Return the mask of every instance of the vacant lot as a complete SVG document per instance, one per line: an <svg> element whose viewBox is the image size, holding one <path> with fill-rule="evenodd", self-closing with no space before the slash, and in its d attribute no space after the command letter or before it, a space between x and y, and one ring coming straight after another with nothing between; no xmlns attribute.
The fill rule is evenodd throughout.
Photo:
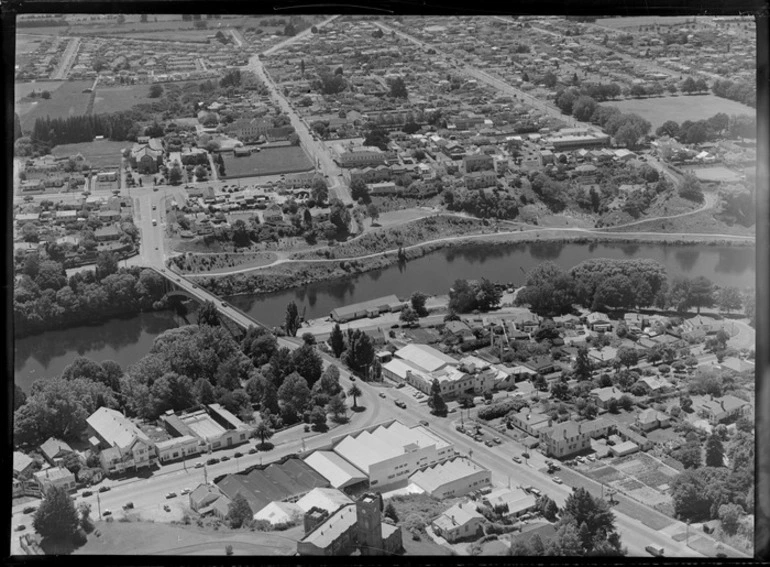
<svg viewBox="0 0 770 567"><path fill-rule="evenodd" d="M100 537L89 535L88 542L73 553L87 555L135 555L139 549L142 554L198 554L225 555L225 546L232 545L235 554L266 555L290 555L296 551L296 542L301 538L302 528L296 527L279 533L259 532L221 528L217 531L201 529L196 527L171 525L161 523L141 522L96 522L96 527L101 533Z"/></svg>
<svg viewBox="0 0 770 567"><path fill-rule="evenodd" d="M27 96L34 91L41 92L47 90L52 93L64 84L62 81L37 81L35 82L18 82L14 84L14 100L18 102L22 98Z"/></svg>
<svg viewBox="0 0 770 567"><path fill-rule="evenodd" d="M755 116L756 110L740 103L710 95L676 96L663 97L644 99L634 99L607 103L607 105L617 107L623 112L636 113L651 123L653 131L670 119L680 124L686 120L696 121L702 119L707 119L721 112L731 115L738 115L743 114Z"/></svg>
<svg viewBox="0 0 770 567"><path fill-rule="evenodd" d="M95 97L93 114L107 113L128 110L136 105L144 103L149 103L156 99L149 98L149 85L143 84L139 85L112 87L97 87L97 91Z"/></svg>
<svg viewBox="0 0 770 567"><path fill-rule="evenodd" d="M52 151L53 155L58 156L72 156L80 153L92 167L96 169L101 168L118 167L121 163L121 150L131 146L131 142L117 142L105 140L98 141L60 145L55 147Z"/></svg>
<svg viewBox="0 0 770 567"><path fill-rule="evenodd" d="M93 81L68 81L61 84L59 88L51 92L51 98L47 100L39 99L22 115L24 109L19 104L19 111L23 129L31 130L36 119L47 116L58 118L85 114L90 93L83 93L84 89L92 86Z"/></svg>
<svg viewBox="0 0 770 567"><path fill-rule="evenodd" d="M290 146L286 147L266 149L246 157L235 157L230 153L224 153L223 157L225 165L226 178L235 178L251 176L263 176L284 173L298 172L310 170L314 167L303 150L297 146Z"/></svg>

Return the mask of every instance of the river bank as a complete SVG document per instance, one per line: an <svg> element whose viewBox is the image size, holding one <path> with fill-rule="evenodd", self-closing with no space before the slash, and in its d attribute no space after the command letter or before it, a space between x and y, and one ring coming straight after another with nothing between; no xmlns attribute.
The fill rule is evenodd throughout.
<svg viewBox="0 0 770 567"><path fill-rule="evenodd" d="M199 278L198 283L213 293L231 296L250 294L271 293L324 281L349 277L407 262L449 247L486 246L507 246L513 244L529 244L546 243L550 246L558 246L566 244L586 244L590 246L605 243L638 246L647 243L675 246L743 247L755 247L755 241L746 237L725 235L691 234L639 233L632 236L627 233L614 234L606 232L581 229L546 229L522 230L515 232L496 232L490 227L490 232L479 234L460 236L402 247L400 258L398 249L372 253L359 258L292 260L235 274L229 274Z"/></svg>

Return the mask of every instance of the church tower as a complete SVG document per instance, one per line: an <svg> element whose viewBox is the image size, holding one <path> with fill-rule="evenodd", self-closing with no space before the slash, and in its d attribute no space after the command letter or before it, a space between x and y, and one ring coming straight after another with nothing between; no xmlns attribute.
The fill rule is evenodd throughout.
<svg viewBox="0 0 770 567"><path fill-rule="evenodd" d="M382 503L381 498L374 494L366 493L356 502L358 543L362 555L381 555L383 552L383 546L381 520L381 507Z"/></svg>

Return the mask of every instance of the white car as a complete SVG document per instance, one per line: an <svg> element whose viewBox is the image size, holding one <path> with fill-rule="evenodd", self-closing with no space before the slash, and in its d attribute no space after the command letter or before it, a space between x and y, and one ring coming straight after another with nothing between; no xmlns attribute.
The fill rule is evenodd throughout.
<svg viewBox="0 0 770 567"><path fill-rule="evenodd" d="M190 493L191 491L191 489L189 488L185 488L180 491L180 494L185 495Z"/></svg>

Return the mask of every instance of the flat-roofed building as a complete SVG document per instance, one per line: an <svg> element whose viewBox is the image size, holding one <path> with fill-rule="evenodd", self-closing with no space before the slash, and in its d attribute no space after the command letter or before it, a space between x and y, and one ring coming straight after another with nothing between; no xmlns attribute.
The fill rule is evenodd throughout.
<svg viewBox="0 0 770 567"><path fill-rule="evenodd" d="M156 442L155 447L158 458L161 463L171 462L191 457L199 454L203 451L203 447L198 438L192 435L186 435L162 441Z"/></svg>
<svg viewBox="0 0 770 567"><path fill-rule="evenodd" d="M377 486L379 491L383 485L406 484L409 475L420 469L439 463L455 455L455 446L423 427L408 428L396 420L386 425L381 425L354 435L348 435L334 445L333 450L369 476L370 486Z"/></svg>
<svg viewBox="0 0 770 567"><path fill-rule="evenodd" d="M409 477L409 481L434 497L440 499L462 496L468 493L491 485L491 472L483 468L466 458L462 457L457 457L418 471Z"/></svg>
<svg viewBox="0 0 770 567"><path fill-rule="evenodd" d="M177 415L169 413L160 417L167 431L176 438L190 436L199 440L200 452L211 451L236 446L248 441L252 432L251 428L219 404L209 404L202 409L191 413Z"/></svg>
<svg viewBox="0 0 770 567"><path fill-rule="evenodd" d="M339 455L331 451L315 451L304 459L305 463L328 480L332 487L339 489L344 489L354 487L368 481L367 476Z"/></svg>
<svg viewBox="0 0 770 567"><path fill-rule="evenodd" d="M374 317L384 313L401 311L408 303L399 300L395 295L390 295L383 297L333 309L330 314L333 320L337 322L345 322L366 317Z"/></svg>

